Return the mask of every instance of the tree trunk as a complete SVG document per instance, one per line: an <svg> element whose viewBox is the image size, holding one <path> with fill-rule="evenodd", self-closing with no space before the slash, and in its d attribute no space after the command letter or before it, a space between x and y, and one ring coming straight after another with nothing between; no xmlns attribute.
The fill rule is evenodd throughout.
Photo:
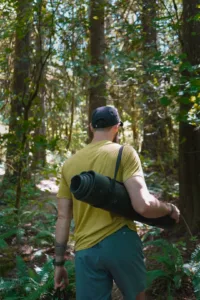
<svg viewBox="0 0 200 300"><path fill-rule="evenodd" d="M19 164L23 156L21 146L22 139L24 128L23 124L22 117L24 113L24 105L26 104L29 84L28 79L29 79L30 63L29 55L30 41L30 25L28 22L30 14L30 8L31 0L26 0L22 1L17 1L17 23L16 27L15 48L14 68L13 79L12 95L11 102L11 107L9 125L9 140L7 145L6 166L6 173L4 177L4 183L9 182L16 183L20 174L20 168Z"/></svg>
<svg viewBox="0 0 200 300"><path fill-rule="evenodd" d="M36 123L38 124L36 128L35 127L33 142L34 142L33 151L33 158L32 165L31 167L33 171L37 169L39 167L44 167L46 163L46 135L45 114L45 99L46 91L44 86L42 86L40 92L38 96L37 102L38 105L35 113L37 113L37 117L39 121ZM43 80L43 85L44 83L44 78Z"/></svg>
<svg viewBox="0 0 200 300"><path fill-rule="evenodd" d="M46 135L45 112L45 97L46 93L45 80L45 69L41 77L41 82L40 87L38 92L38 96L32 108L31 114L32 113L36 123L36 127L34 131L33 146L33 159L31 167L33 171L39 167L44 167L46 162ZM41 71L43 59L44 52L45 36L43 30L44 23L43 18L43 14L46 9L46 1L38 2L37 9L37 31L35 39L36 39L36 55L35 59L36 61L37 75Z"/></svg>
<svg viewBox="0 0 200 300"><path fill-rule="evenodd" d="M90 46L91 68L90 78L89 99L89 123L91 120L91 115L93 110L100 106L106 105L106 81L105 76L106 78L105 65L105 44L104 21L104 16L105 0L101 0L97 1L95 0L91 0L90 3ZM89 137L91 138L92 134L89 130Z"/></svg>
<svg viewBox="0 0 200 300"><path fill-rule="evenodd" d="M158 118L158 110L157 95L154 88L154 80L156 77L149 69L153 63L154 56L157 51L157 35L155 23L156 16L157 4L156 0L143 0L142 18L143 38L143 65L144 71L142 89L143 87L143 96L145 105L144 114L144 122L143 129L144 127L143 137L143 141L142 150L148 153L153 159L159 155L159 140L164 138L163 133L163 126L164 120Z"/></svg>
<svg viewBox="0 0 200 300"><path fill-rule="evenodd" d="M191 230L194 232L199 229L200 223L200 129L181 120L179 128L179 170L180 192L180 203L181 211L185 218ZM192 66L196 66L200 64L200 21L195 17L199 12L198 7L199 1L197 0L192 1L188 0L183 0L183 53L187 55L186 59ZM191 82L191 79L199 78L200 73L199 69L195 68L193 72L187 70L183 72L183 79L185 83ZM180 104L180 113L183 114L191 109L191 104ZM188 93L188 99L192 95ZM196 91L197 95L198 91Z"/></svg>
<svg viewBox="0 0 200 300"><path fill-rule="evenodd" d="M68 139L67 145L66 147L67 151L69 150L72 140L73 128L74 122L75 104L75 80L74 69L72 72L72 78L71 83L72 87L71 100L71 112L70 123ZM71 59L74 64L75 62L75 51L76 47L75 36L75 30L74 7L72 3L72 35L71 52Z"/></svg>

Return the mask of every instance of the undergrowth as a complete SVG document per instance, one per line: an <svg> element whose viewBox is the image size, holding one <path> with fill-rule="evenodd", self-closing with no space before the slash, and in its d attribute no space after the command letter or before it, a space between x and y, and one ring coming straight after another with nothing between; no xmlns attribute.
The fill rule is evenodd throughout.
<svg viewBox="0 0 200 300"><path fill-rule="evenodd" d="M18 246L26 244L41 248L46 247L53 247L55 236L55 225L57 214L57 210L55 202L48 198L48 195L40 202L40 191L31 184L25 186L22 194L23 196L18 214L16 214L14 205L12 201L14 191L8 188L6 196L6 206L1 206L0 211L0 250L2 254L0 258L0 300L18 300L22 299L31 300L47 300L52 298L53 292L53 284L54 268L52 264L52 258L45 253L45 263L37 262L34 257L31 263L25 262L23 257L22 257L13 252L14 246ZM157 268L147 271L147 279L148 287L152 287L153 283L158 279L164 281L168 299L172 299L175 292L181 288L184 278L187 277L191 279L197 299L200 299L200 245L194 250L189 261L185 263L181 250L180 252L181 243L170 243L166 240L157 238L161 232L158 228L145 229L146 233L143 237L144 244L144 248L151 248L151 254L149 259L156 262ZM73 261L67 261L65 265L68 271L70 284L68 288L68 292L73 295L75 294L75 273ZM148 183L151 187L152 191L160 193L163 188L162 184L153 186L153 173L148 176ZM176 185L174 191L174 198L176 198ZM145 242L151 236L151 241Z"/></svg>
<svg viewBox="0 0 200 300"><path fill-rule="evenodd" d="M156 239L156 240L145 242L144 245L145 248L151 247L151 255L148 257L151 261L155 261L158 267L159 268L147 271L147 284L148 288L151 288L154 281L158 279L162 279L165 283L165 289L167 292L167 299L172 299L175 292L179 290L182 286L183 280L187 277L191 279L192 281L196 299L200 299L200 246L198 245L192 254L189 262L185 263L183 256L179 248L180 246L185 247L185 244L181 242L171 243L166 240L162 239Z"/></svg>
<svg viewBox="0 0 200 300"><path fill-rule="evenodd" d="M48 259L46 263L41 267L29 268L21 257L17 255L16 262L16 278L0 278L0 295L1 299L6 300L15 300L24 299L28 300L47 299L51 299L54 292L53 288L54 280L54 267L52 263L52 259ZM67 269L70 283L67 289L69 294L75 294L75 275L74 264L72 261L68 261L64 264Z"/></svg>

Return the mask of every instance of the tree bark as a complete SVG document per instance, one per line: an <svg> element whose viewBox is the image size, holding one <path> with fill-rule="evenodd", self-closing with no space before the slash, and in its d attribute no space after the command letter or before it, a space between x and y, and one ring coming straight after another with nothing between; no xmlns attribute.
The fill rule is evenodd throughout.
<svg viewBox="0 0 200 300"><path fill-rule="evenodd" d="M181 211L194 235L199 228L200 224L200 129L186 122L182 121L181 120L179 128L179 171L180 193L180 203ZM189 0L183 0L183 28L182 32L183 42L183 53L187 55L186 59L193 67L200 65L200 22L194 17L199 13L198 6L198 0L191 1ZM187 70L183 71L182 80L186 83L190 82L192 78L199 78L200 74L199 68L194 68L192 72ZM190 110L192 105L190 103L186 104L182 103L180 106L180 112L182 115L186 112ZM188 93L188 99L192 95Z"/></svg>
<svg viewBox="0 0 200 300"><path fill-rule="evenodd" d="M91 0L90 3L90 48L91 70L90 77L89 100L89 123L91 120L92 111L98 107L106 105L106 83L105 60L105 44L104 21L104 16L105 0ZM91 139L92 135L89 129L89 136Z"/></svg>
<svg viewBox="0 0 200 300"><path fill-rule="evenodd" d="M167 151L168 147L168 141L166 141L166 128L165 119L160 118L158 113L159 105L157 100L158 96L154 88L154 81L156 78L156 74L154 74L149 70L153 63L154 56L157 51L157 33L156 28L155 21L157 14L158 5L156 0L143 0L142 18L143 38L143 64L144 72L142 88L143 88L143 95L145 106L144 113L143 138L142 151L147 152L150 157L155 158L160 157L164 157ZM162 112L160 115L163 115L163 110ZM162 110L162 107L159 108Z"/></svg>
<svg viewBox="0 0 200 300"><path fill-rule="evenodd" d="M19 176L20 170L19 164L20 158L22 154L21 144L24 128L23 124L22 117L24 113L24 105L26 104L29 85L30 59L29 60L30 38L30 26L29 21L31 0L25 0L23 1L17 1L17 20L15 40L15 55L14 62L13 83L12 90L11 107L9 125L9 140L7 145L6 166L6 173L4 177L4 182L8 181L12 183L16 183Z"/></svg>
<svg viewBox="0 0 200 300"><path fill-rule="evenodd" d="M33 171L39 167L44 167L46 163L46 135L45 112L45 100L46 90L45 83L46 77L45 79L46 68L41 77L41 82L40 87L38 92L38 96L32 108L32 113L35 119L36 127L34 131L33 144L33 159L31 167ZM44 51L45 36L43 30L44 25L43 22L43 14L46 9L46 1L40 1L37 6L37 31L35 39L36 39L36 58L35 56L36 73L37 75L41 71L43 59Z"/></svg>
<svg viewBox="0 0 200 300"><path fill-rule="evenodd" d="M44 167L46 163L46 134L45 113L45 99L46 91L44 86L42 86L37 100L38 107L36 108L35 106L35 114L37 114L38 122L37 121L37 126L34 131L33 144L34 142L33 151L33 159L31 167L33 171L37 169L39 167ZM43 85L44 83L44 77L43 79Z"/></svg>

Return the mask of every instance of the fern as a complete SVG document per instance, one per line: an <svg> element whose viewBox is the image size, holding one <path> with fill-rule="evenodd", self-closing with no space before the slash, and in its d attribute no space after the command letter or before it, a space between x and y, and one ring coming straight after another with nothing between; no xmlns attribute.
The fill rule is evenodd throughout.
<svg viewBox="0 0 200 300"><path fill-rule="evenodd" d="M164 264L168 269L170 271L169 267L170 268L174 269L177 271L180 267L182 270L183 264L183 258L180 251L179 250L174 244L170 243L163 239L159 239L159 240L152 241L144 243L144 245L145 247L149 245L160 247L163 255L157 254L152 257L157 260L159 262L164 263Z"/></svg>
<svg viewBox="0 0 200 300"><path fill-rule="evenodd" d="M28 276L27 271L26 264L23 259L22 257L18 256L17 255L16 260L17 274L19 279L20 277L20 280L26 280L27 276Z"/></svg>
<svg viewBox="0 0 200 300"><path fill-rule="evenodd" d="M53 245L55 240L55 236L54 235L51 231L45 230L41 231L36 235L37 236L31 238L32 241L38 245Z"/></svg>
<svg viewBox="0 0 200 300"><path fill-rule="evenodd" d="M152 227L151 230L149 230L143 235L141 239L144 244L144 241L148 239L150 237L155 237L159 236L162 230L162 229L156 227ZM148 226L143 224L142 227L146 227Z"/></svg>
<svg viewBox="0 0 200 300"><path fill-rule="evenodd" d="M39 300L42 296L47 295L52 296L54 281L54 268L51 260L45 263L41 269L37 272L33 269L27 269L26 264L21 257L17 257L17 269L18 279L1 279L0 284L0 295L2 295L4 300L14 299ZM70 261L66 261L65 265L68 271L68 273L70 284L68 290L74 292L75 288L75 272L74 263Z"/></svg>
<svg viewBox="0 0 200 300"><path fill-rule="evenodd" d="M0 235L0 236L1 239L5 239L10 237L15 234L16 234L17 230L18 229L11 229L11 230Z"/></svg>
<svg viewBox="0 0 200 300"><path fill-rule="evenodd" d="M14 288L19 284L19 280L18 279L14 279L10 280L1 278L0 283L0 292L4 291L4 290L8 291L13 289Z"/></svg>
<svg viewBox="0 0 200 300"><path fill-rule="evenodd" d="M37 289L33 292L32 292L30 296L26 297L26 300L35 300L39 299L40 296L44 294L48 291L53 289L54 277L54 271L52 266L52 262L50 261L45 264L42 269L37 276L37 284L38 282Z"/></svg>
<svg viewBox="0 0 200 300"><path fill-rule="evenodd" d="M191 259L189 263L185 264L184 265L184 270L186 274L192 278L192 282L193 284L195 294L197 299L200 299L200 245L198 245L194 251L191 256Z"/></svg>
<svg viewBox="0 0 200 300"><path fill-rule="evenodd" d="M4 241L5 240L0 237L0 250L2 248L6 248L8 246L6 242Z"/></svg>
<svg viewBox="0 0 200 300"><path fill-rule="evenodd" d="M149 287L152 284L154 280L161 277L165 279L166 281L168 292L168 297L171 297L171 294L172 288L178 289L181 287L182 279L185 275L183 258L180 251L179 250L174 244L170 243L163 239L159 239L157 240L151 241L144 243L145 248L146 247L150 245L153 246L160 248L160 249L159 253L153 253L150 257L163 265L163 270L156 270L148 271L147 274L147 281Z"/></svg>
<svg viewBox="0 0 200 300"><path fill-rule="evenodd" d="M194 251L191 256L191 260L196 262L200 262L200 245L198 245Z"/></svg>

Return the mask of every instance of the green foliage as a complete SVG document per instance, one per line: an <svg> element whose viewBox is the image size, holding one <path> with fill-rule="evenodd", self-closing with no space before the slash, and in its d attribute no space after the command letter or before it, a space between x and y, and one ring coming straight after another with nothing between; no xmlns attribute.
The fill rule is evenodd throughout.
<svg viewBox="0 0 200 300"><path fill-rule="evenodd" d="M160 103L165 106L167 106L171 104L172 100L167 97L164 97L160 98Z"/></svg>
<svg viewBox="0 0 200 300"><path fill-rule="evenodd" d="M154 260L162 266L162 269L153 270L147 271L147 285L150 287L154 280L159 278L163 278L166 282L168 292L168 296L171 297L174 290L180 289L182 282L182 280L186 274L184 268L184 263L182 255L180 251L176 245L172 243L170 243L163 239L159 239L157 240L151 241L144 243L144 247L153 246L159 248L159 251L152 252L150 259Z"/></svg>
<svg viewBox="0 0 200 300"><path fill-rule="evenodd" d="M33 243L39 245L37 246L53 245L55 240L55 236L51 231L47 230L41 230L38 234L31 239L31 240Z"/></svg>
<svg viewBox="0 0 200 300"><path fill-rule="evenodd" d="M40 299L41 296L48 295L52 295L53 291L53 284L54 268L51 260L48 257L48 261L41 267L28 268L24 261L21 257L17 256L16 259L17 277L12 279L6 278L7 277L1 278L0 291L0 296L3 296L3 299L7 300L11 297L14 297L11 299L24 299L25 296L26 299L33 300ZM74 264L72 261L68 261L64 264L67 269L70 283L67 290L71 293L75 293L75 275Z"/></svg>
<svg viewBox="0 0 200 300"><path fill-rule="evenodd" d="M194 287L194 291L197 299L200 299L200 245L197 245L196 249L194 251L191 256L191 260L183 266L184 270L185 273L192 278L192 282Z"/></svg>
<svg viewBox="0 0 200 300"><path fill-rule="evenodd" d="M150 227L142 237L142 239L141 237L142 242L146 242L149 238L154 238L159 236L162 230L162 229L155 227ZM142 226L147 227L145 226L148 226L143 224Z"/></svg>
<svg viewBox="0 0 200 300"><path fill-rule="evenodd" d="M1 247L0 265L0 277L2 276L6 276L8 272L14 268L15 264L15 249L11 248L13 247L8 247L8 245L3 245L2 249Z"/></svg>
<svg viewBox="0 0 200 300"><path fill-rule="evenodd" d="M41 169L40 158L36 162L38 174L34 173L35 177L55 177L62 162L72 154L87 144L88 110L88 93L90 86L90 77L99 71L98 66L90 66L89 40L90 26L88 19L89 2L81 0L67 1L29 1L31 5L21 19L17 19L17 5L20 1L2 0L0 14L0 24L1 28L0 39L0 121L7 126L11 118L16 121L13 131L4 134L0 132L0 147L1 163L6 161L5 152L6 146L15 143L13 156L8 165L12 174L15 160L21 162L23 175L20 179L22 191L20 198L20 207L17 213L15 208L16 188L9 185L5 191L4 196L7 207L0 210L0 250L6 252L11 241L20 244L28 235L30 243L41 246L53 244L56 213L55 203L47 197L42 202L38 201L39 191L35 188L36 180L32 183L28 178L33 176L31 169L37 152L42 149L53 166ZM200 82L198 66L192 65L186 53L182 53L180 39L182 35L182 3L171 1L156 1L156 14L152 24L148 19L145 30L143 20L148 14L143 13L144 6L136 1L133 6L129 1L107 1L105 11L106 36L105 63L108 104L116 105L127 124L123 139L133 144L137 149L141 149L142 140L145 135L145 114L147 119L156 114L156 121L153 127L161 131L161 144L165 141L169 148L159 153L158 146L152 158L142 157L146 178L150 191L154 193L163 193L165 199L178 196L178 185L174 180L170 181L171 174L177 176L177 168L176 164L178 152L178 122L183 121L199 127L200 121L200 97L199 90ZM149 273L149 284L157 278L166 278L169 293L180 286L185 272L192 276L196 292L199 293L199 274L197 254L191 259L190 267L182 266L183 260L177 246L160 240L154 242L154 246L160 248L163 255L156 254L151 258L163 265L163 270L154 270ZM23 273L26 267L22 259L17 258L18 273L27 287L26 291L19 280L6 282L8 289L14 286L15 294L6 295L7 299L24 299L29 291L41 294L39 282L46 284L45 277L39 276L35 270L31 269ZM14 75L16 30L21 42L29 28L31 35L31 43L24 53L28 53L28 61L22 57L18 57L18 61L22 60L25 66L27 62L31 65L26 79L21 78L21 84L25 83L17 99L13 89ZM151 28L156 29L156 51L152 50L154 45L144 45L147 34L153 39ZM12 115L11 102L13 98L21 108ZM150 236L154 237L160 233L155 230L144 235L144 240ZM198 21L199 13L195 16L191 16L190 21ZM28 106L30 108L25 119L25 110ZM148 154L148 149L144 149L143 153ZM160 169L164 175L161 180ZM13 254L7 252L9 259ZM192 32L192 36L198 33Z"/></svg>
<svg viewBox="0 0 200 300"><path fill-rule="evenodd" d="M0 265L0 276L2 276L0 288L0 298L7 299L38 299L52 296L53 290L53 267L51 262L48 257L49 262L40 267L38 266L37 259L34 268L28 267L24 260L18 256L16 258L16 253L19 246L25 244L42 247L43 246L53 246L55 238L54 235L57 210L56 203L49 197L46 191L45 196L41 197L41 194L32 181L29 184L25 185L22 191L22 204L17 214L12 200L6 195L8 199L4 198L8 205L1 207L0 216L0 246L1 250ZM71 275L73 280L73 263L68 263L67 266ZM38 251L32 255L36 258L43 252ZM72 283L69 289L74 291L73 282ZM12 275L11 279L7 277L10 271Z"/></svg>
<svg viewBox="0 0 200 300"><path fill-rule="evenodd" d="M48 259L41 268L37 267L33 268L27 268L26 264L21 257L18 256L16 259L17 263L16 268L17 266L17 275L18 275L16 279L1 278L0 285L0 296L2 296L4 300L13 299L20 299L35 300L40 299L46 296L52 297L53 291L53 287L54 267L51 260ZM68 290L71 294L75 292L75 287L74 285L75 279L74 262L68 261L65 265L68 271L70 285L68 286Z"/></svg>
<svg viewBox="0 0 200 300"><path fill-rule="evenodd" d="M5 208L1 209L0 216L1 214L0 223L0 247L5 248L7 245L7 240L16 237L16 243L21 243L25 236L30 235L29 241L38 245L53 245L54 241L54 230L57 211L56 205L48 195L39 201L38 199L39 191L30 184L26 186L23 190L23 201L21 206L17 214L15 208L12 203L7 202L8 204ZM31 199L35 198L35 200Z"/></svg>

